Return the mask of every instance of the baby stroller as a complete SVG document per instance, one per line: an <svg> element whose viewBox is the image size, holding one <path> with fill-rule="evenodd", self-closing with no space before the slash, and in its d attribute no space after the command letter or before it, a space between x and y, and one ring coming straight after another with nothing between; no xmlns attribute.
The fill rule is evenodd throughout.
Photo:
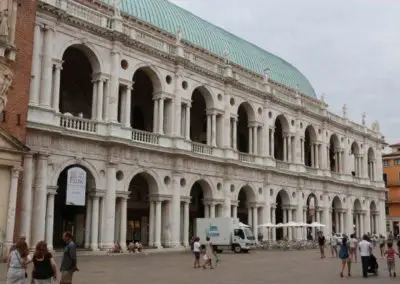
<svg viewBox="0 0 400 284"><path fill-rule="evenodd" d="M374 274L375 276L378 275L378 266L379 268L378 263L376 257L372 254L371 253L368 269L368 273L370 274Z"/></svg>

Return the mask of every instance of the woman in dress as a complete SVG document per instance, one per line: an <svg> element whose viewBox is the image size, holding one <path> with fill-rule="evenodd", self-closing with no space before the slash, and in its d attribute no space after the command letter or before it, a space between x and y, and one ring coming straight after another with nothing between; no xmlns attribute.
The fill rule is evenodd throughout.
<svg viewBox="0 0 400 284"><path fill-rule="evenodd" d="M358 240L356 238L355 234L352 234L350 237L350 260L356 262L357 262L357 248Z"/></svg>
<svg viewBox="0 0 400 284"><path fill-rule="evenodd" d="M340 277L344 277L344 271L347 263L348 275L350 278L351 274L351 263L349 250L349 246L348 241L346 237L344 237L342 238L342 242L340 245L339 254L339 258L340 258L342 263L342 267L340 275Z"/></svg>
<svg viewBox="0 0 400 284"><path fill-rule="evenodd" d="M36 245L36 247L32 261L33 261L34 265L32 274L33 284L49 284L53 283L52 279L57 280L57 269L56 264L53 258L51 253L49 253L46 242L42 241Z"/></svg>
<svg viewBox="0 0 400 284"><path fill-rule="evenodd" d="M15 248L9 253L8 262L7 280L7 284L27 284L27 278L26 267L29 262L28 258L29 250L27 244L24 239L19 239L15 245Z"/></svg>

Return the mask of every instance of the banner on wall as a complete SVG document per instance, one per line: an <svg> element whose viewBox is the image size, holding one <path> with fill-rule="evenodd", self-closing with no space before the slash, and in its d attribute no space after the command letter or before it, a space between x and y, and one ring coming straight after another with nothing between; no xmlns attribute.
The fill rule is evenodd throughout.
<svg viewBox="0 0 400 284"><path fill-rule="evenodd" d="M87 175L86 171L79 167L73 167L68 170L67 175L66 201L66 205L73 206L85 206L86 190L86 179Z"/></svg>
<svg viewBox="0 0 400 284"><path fill-rule="evenodd" d="M315 200L313 196L309 199L309 216L314 216L315 214Z"/></svg>

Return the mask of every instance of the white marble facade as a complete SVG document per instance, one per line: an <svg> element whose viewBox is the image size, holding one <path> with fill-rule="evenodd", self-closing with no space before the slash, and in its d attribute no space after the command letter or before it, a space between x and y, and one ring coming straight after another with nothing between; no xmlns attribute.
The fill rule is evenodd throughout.
<svg viewBox="0 0 400 284"><path fill-rule="evenodd" d="M204 54L193 59L194 50L178 41L173 43L161 34L148 34L144 26L138 29L132 21L102 14L100 21L84 16L89 13L100 15L91 8L70 1L39 1L36 25L29 108L27 144L33 152L25 158L22 220L20 233L26 235L31 245L42 239L53 245L54 199L58 194L58 179L63 170L72 165L78 165L86 169L90 178L84 225L84 244L94 250L110 248L115 241L125 246L127 231L127 212L133 193L130 187L131 180L140 175L148 183L148 230L141 232L147 235L149 245L157 247L175 247L188 244L192 186L197 182L203 191L204 216L247 216L247 220L257 234L257 224L277 221L277 212L281 221L307 221L310 206L307 202L310 196L314 196L315 213L312 219L328 225L324 230L328 236L333 230L348 233L385 232L385 189L382 180L381 148L384 143L377 122L371 130L364 123L358 124L347 119L345 110L342 117L328 112L324 101L313 99L279 87L265 78L247 75ZM63 70L67 69L64 53L71 47L80 49L89 61L92 69L92 98L87 114L61 113L63 86ZM132 128L132 101L137 98L127 95L139 84L132 79L137 70L144 70L152 82L152 108L144 111L152 117L151 129L145 131ZM193 94L197 89L205 100L206 129L202 143L191 141ZM236 134L243 123L240 111L246 112L246 150L240 145L242 138ZM70 13L61 3L75 6L73 15L59 18L57 13ZM240 204L240 191L246 192L246 204ZM300 238L292 232L286 232L289 238ZM276 137L277 121L280 122L280 135ZM269 238L276 238L275 232Z"/></svg>

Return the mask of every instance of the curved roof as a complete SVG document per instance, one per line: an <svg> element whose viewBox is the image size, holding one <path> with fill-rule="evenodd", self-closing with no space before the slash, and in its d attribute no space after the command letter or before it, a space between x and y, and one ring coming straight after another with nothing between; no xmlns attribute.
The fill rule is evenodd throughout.
<svg viewBox="0 0 400 284"><path fill-rule="evenodd" d="M225 49L229 51L229 60L245 68L261 75L263 75L265 69L270 68L270 79L289 88L296 89L298 85L300 92L311 97L316 98L315 91L306 77L288 62L270 53L255 45L232 34L227 31L212 24L166 0L121 0L121 11L150 24L160 29L175 35L178 29L181 28L183 32L182 39L188 42L205 49L221 57ZM113 0L101 0L112 5Z"/></svg>

